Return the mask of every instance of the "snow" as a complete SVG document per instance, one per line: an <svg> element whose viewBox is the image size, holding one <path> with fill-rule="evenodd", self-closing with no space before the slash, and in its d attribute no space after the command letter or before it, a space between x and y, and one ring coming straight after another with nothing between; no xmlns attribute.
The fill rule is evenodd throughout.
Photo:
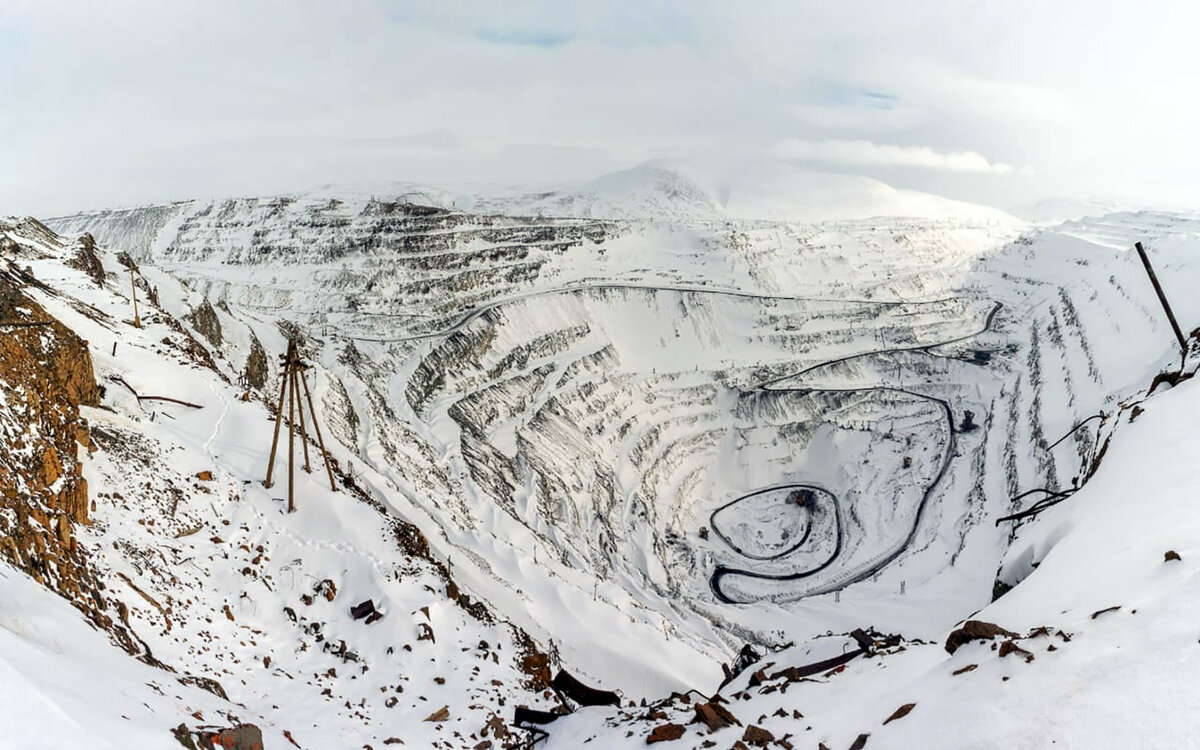
<svg viewBox="0 0 1200 750"><path fill-rule="evenodd" d="M96 508L90 526L75 530L110 589L129 604L132 624L157 658L179 671L221 681L231 702L177 683L175 675L139 664L84 625L77 612L9 567L0 572L0 668L6 676L6 716L20 726L21 746L66 748L98 746L177 747L167 730L175 725L227 725L237 719L258 723L275 748L286 728L303 747L335 744L349 731L377 742L398 734L411 746L429 746L474 734L510 699L538 705L542 698L523 689L516 643L507 624L480 622L446 599L445 584L428 563L404 554L379 511L346 492L331 492L323 472L297 472L298 513L287 514L282 503L284 463L271 491L259 485L272 428L262 403L241 401L239 389L162 342L175 336L164 315L145 305L141 331L119 321L130 305L119 283L100 290L53 257L33 264L39 278L110 315L98 321L78 313L66 298L39 295L39 302L90 342L97 378L108 387L102 406L84 413L102 450L87 460L85 473ZM350 619L349 606L370 597L386 618L370 627ZM165 395L202 404L202 410L137 399L114 379L119 375L143 395ZM317 594L309 606L300 601L325 577L340 589L332 602ZM446 723L421 721L445 703L455 707ZM344 641L358 659L347 661L322 647ZM418 641L419 622L431 625L437 641ZM385 481L360 465L361 481L371 486ZM303 627L322 622L321 639ZM215 475L211 482L195 478L206 469ZM285 607L297 612L299 623L290 622ZM170 281L159 276L161 294Z"/></svg>
<svg viewBox="0 0 1200 750"><path fill-rule="evenodd" d="M852 662L843 673L791 685L787 693L759 694L752 688L746 701L734 700L729 708L746 723L756 723L780 736L790 731L797 746L846 747L860 733L870 733L868 748L1045 748L1187 747L1195 736L1193 718L1200 702L1194 687L1200 672L1200 648L1195 624L1200 616L1200 574L1195 570L1200 524L1194 489L1200 481L1194 426L1200 418L1200 390L1187 383L1145 401L1145 412L1132 423L1124 411L1118 434L1097 473L1079 493L1022 528L1007 556L1009 560L1032 553L1039 566L1014 589L970 617L1023 633L1045 626L1052 634L1020 641L1036 657L1029 663L1017 654L1003 658L986 642L969 643L950 656L942 647L948 628L931 644L907 644L905 652ZM638 727L632 738L603 727L604 711L586 711L555 723L548 748L573 748L602 731L607 747L641 747L650 724ZM810 650L805 644L767 655L762 662L783 666L808 663L830 653ZM692 726L680 746L698 747L706 733ZM907 717L882 725L895 709L910 702L917 706ZM714 737L721 745L741 736L737 728L722 730ZM721 692L728 696L745 688L748 672ZM1178 551L1182 561L1163 561L1166 550ZM953 672L973 664L978 668L956 676ZM791 719L792 710L805 714L801 721ZM1070 634L1069 642L1055 635L1060 630ZM771 716L782 708L785 718ZM1118 610L1094 615L1116 605Z"/></svg>
<svg viewBox="0 0 1200 750"><path fill-rule="evenodd" d="M1195 387L1187 382L1130 410L1156 372L1178 363L1172 336L1130 245L1145 240L1182 321L1200 320L1200 300L1185 291L1200 275L1200 219L1190 214L1127 211L1043 228L862 183L769 168L741 183L710 167L658 163L553 195L449 198L459 208L575 218L556 220L450 215L425 226L379 220L379 202L335 193L178 206L141 252L166 309L179 317L203 295L228 302L217 373L196 368L159 342L170 331L157 320L143 333L87 320L52 299L45 303L91 342L99 376L121 374L139 390L205 402L199 412L155 407L155 421L116 385L92 423L149 438L166 481L186 488L175 518L162 507L137 524L138 499L106 499L84 539L108 567L186 612L168 634L162 613L129 599L156 654L234 685L245 716L318 746L348 736L378 739L400 722L409 745L447 737L423 716L446 704L464 736L519 702L550 705L517 685L510 634L467 617L445 598L428 563L405 575L385 520L396 515L418 526L461 587L558 652L561 663L590 682L650 701L690 687L709 693L743 641L784 647L763 658L777 669L839 654L856 626L904 635L903 647L778 691L747 689L748 672L723 690L734 714L804 746L846 747L862 732L873 747L1098 747L1187 745L1196 674L1192 561L1197 513L1190 510ZM240 402L234 380L253 333L273 355L283 348L282 319L306 325L317 366L314 385L324 424L349 422L331 395L341 386L358 419L332 449L342 466L351 464L385 513L329 492L320 473L300 474L301 510L291 516L258 484L270 427L263 404ZM553 724L549 748L642 746L655 721L590 708ZM1098 471L1077 494L1011 533L995 520L1027 505L1009 499L1033 487L1069 488L1109 434L1113 440ZM1019 640L1034 661L972 643L949 656L940 645L959 620L985 619L1022 634L1046 625L1050 634ZM354 679L284 618L286 605L348 642L372 667ZM36 273L120 318L127 302L121 292L95 292L51 258ZM64 218L56 227L103 227L109 247L144 236L146 214ZM92 492L131 494L125 469L102 451L88 463ZM766 499L793 485L821 489L814 509L786 514ZM138 571L129 547L173 555L174 583ZM369 595L384 605L388 617L368 630L348 620L346 605ZM477 681L460 661L482 639L505 647ZM296 604L323 577L338 580L337 601ZM410 677L395 709L381 708L379 691L397 683L384 669ZM1050 448L1073 425L1099 410L1111 415ZM179 697L166 711L184 717L200 703ZM694 724L678 746L697 746L707 736ZM996 575L1017 587L991 602ZM437 643L414 640L423 621L438 633ZM379 247L353 243L382 234L399 238ZM210 486L189 479L201 468L217 473ZM881 725L905 703L917 703L909 716ZM503 689L471 694L495 675ZM732 744L742 730L720 730L720 745ZM467 701L485 708L458 722ZM197 521L205 531L173 539Z"/></svg>

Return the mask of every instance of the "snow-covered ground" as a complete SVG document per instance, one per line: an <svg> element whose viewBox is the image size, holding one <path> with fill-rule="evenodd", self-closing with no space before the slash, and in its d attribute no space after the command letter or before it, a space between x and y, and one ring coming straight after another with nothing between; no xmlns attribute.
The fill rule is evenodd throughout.
<svg viewBox="0 0 1200 750"><path fill-rule="evenodd" d="M525 688L514 628L479 621L447 598L438 567L587 681L649 702L692 687L708 695L745 641L770 653L722 691L733 714L799 746L847 746L862 732L873 747L1163 746L1178 733L1189 697L1183 688L1155 704L1162 718L1147 743L1125 738L1103 700L1144 675L1181 685L1195 676L1184 659L1186 541L1188 477L1161 471L1150 459L1187 445L1147 447L1187 426L1190 383L1124 411L1162 369L1179 365L1173 339L1131 245L1145 240L1186 328L1200 320L1200 301L1185 291L1199 277L1200 219L1176 213L1116 213L1036 230L995 212L895 196L872 185L838 183L770 170L747 187L695 166L658 163L569 192L423 201L490 212L485 215L413 207L426 189L339 191L84 214L51 222L61 232L92 231L107 248L132 252L164 307L145 332L128 327L124 288L115 280L101 291L53 258L34 266L39 278L108 312L104 325L48 298L44 304L90 342L108 407L86 415L109 445L87 461L97 523L81 536L137 612L140 634L165 663L220 680L241 711L163 689L161 716L232 711L310 746L348 736L473 747L488 716L550 702ZM303 473L300 512L281 514L277 492L260 487L271 426L262 399L273 390L285 331L298 332L315 369L314 395L334 453L374 500L360 503ZM657 710L588 709L552 725L550 747L642 745L653 726L695 713L680 703ZM872 626L904 640L835 674L746 689L747 679L841 653L853 628ZM167 317L191 316L207 297L222 327L214 371L175 356ZM1017 641L1035 660L973 644L947 655L945 634L970 616L1024 635L1043 625L1050 634ZM994 521L1035 501L1010 499L1032 489L1064 490L1086 480L1085 489L1018 530ZM267 386L245 403L236 382L256 344L272 355ZM112 375L137 388L205 404L202 410L156 408L154 422ZM396 548L395 517L416 525L431 544L430 561L410 560ZM368 628L349 620L347 606L369 596L384 604L388 617ZM337 582L336 599L298 603L323 578ZM361 662L342 662L321 647L344 640ZM139 696L138 681L115 675L112 696ZM704 746L700 725L691 725L679 746ZM489 667L477 653L480 640L501 651ZM1149 681L1130 707L1157 700ZM742 736L740 727L713 737L724 747ZM419 721L446 704L449 722ZM881 726L896 708L911 703L911 714ZM423 622L432 625L437 641L416 640ZM1016 587L993 602L996 581ZM59 702L53 685L33 693ZM1184 560L1161 563L1172 547Z"/></svg>
<svg viewBox="0 0 1200 750"><path fill-rule="evenodd" d="M335 747L352 735L358 746L400 737L408 747L475 746L491 716L507 715L513 702L542 705L546 700L524 683L522 637L486 606L472 610L447 594L449 579L422 553L420 540L395 521L386 480L359 463L354 471L370 502L344 487L332 493L313 449L314 472L296 471L297 513L285 513L285 463L281 457L273 489L262 487L273 426L264 403L244 399L227 362L209 368L188 355L175 320L142 297L142 329L134 328L126 274L114 274L102 289L64 263L64 250L11 229L5 235L50 257L29 263L37 278L62 296L30 291L45 308L90 342L97 380L107 389L99 408L84 408L99 451L86 459L85 473L94 507L91 525L75 531L109 590L128 603L131 625L153 655L175 672L143 666L87 627L71 607L6 565L0 572L0 652L6 747L179 747L168 730L184 722L191 728L253 722L262 727L270 748L286 746L285 730L303 747ZM369 626L351 619L350 607L369 598L385 617ZM183 300L188 293L146 269L161 299ZM192 677L218 682L229 700L182 683ZM136 398L120 380L144 396L166 396L203 406L199 409ZM445 721L424 722L444 705L453 707ZM351 463L344 448L331 451L344 467ZM102 259L110 272L121 268L111 253ZM91 306L83 315L72 299Z"/></svg>

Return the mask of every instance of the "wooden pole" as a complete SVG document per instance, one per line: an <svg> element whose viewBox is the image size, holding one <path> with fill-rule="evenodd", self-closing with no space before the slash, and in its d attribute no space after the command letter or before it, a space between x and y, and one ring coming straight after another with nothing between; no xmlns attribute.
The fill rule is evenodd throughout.
<svg viewBox="0 0 1200 750"><path fill-rule="evenodd" d="M294 344L289 343L288 353L285 358L285 362L282 372L280 393L276 413L276 421L266 477L264 484L266 488L272 487L273 472L281 425L283 420L283 411L284 401L288 379L288 373L290 368L288 364L292 358Z"/></svg>
<svg viewBox="0 0 1200 750"><path fill-rule="evenodd" d="M294 358L289 358L287 381L291 383L292 387L289 391L289 415L288 419L289 441L288 494L288 513L295 512L294 495L294 462L295 455L294 448L295 428L294 430L295 398Z"/></svg>
<svg viewBox="0 0 1200 750"><path fill-rule="evenodd" d="M303 470L307 473L311 473L311 469L308 446L308 440L305 419L303 413L304 402L300 398L299 374L302 370L303 365L298 362L292 372L292 387L296 395L297 403L297 411L302 445L305 462ZM310 410L310 416L315 423L315 415L312 415Z"/></svg>
<svg viewBox="0 0 1200 750"><path fill-rule="evenodd" d="M300 368L300 378L309 407L311 417L314 428L322 454L332 490L336 491L337 489L332 472L328 454L323 443L323 439L319 426L319 421L316 416L307 382L305 375L305 368Z"/></svg>
<svg viewBox="0 0 1200 750"><path fill-rule="evenodd" d="M1147 273L1181 348L1182 355L1185 361L1188 351L1187 342L1175 317L1163 290L1150 263L1146 252L1141 242L1135 242L1135 247Z"/></svg>
<svg viewBox="0 0 1200 750"><path fill-rule="evenodd" d="M134 326L140 329L142 327L138 311L136 292L136 286L133 268L129 268L129 274L130 272L132 298L135 316L134 321Z"/></svg>

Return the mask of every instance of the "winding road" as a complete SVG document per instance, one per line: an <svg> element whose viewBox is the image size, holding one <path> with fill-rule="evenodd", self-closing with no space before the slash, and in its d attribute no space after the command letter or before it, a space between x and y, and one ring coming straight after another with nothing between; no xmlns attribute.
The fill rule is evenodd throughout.
<svg viewBox="0 0 1200 750"><path fill-rule="evenodd" d="M795 597L776 601L793 601L810 596L837 591L871 577L898 558L912 542L919 530L923 516L931 498L949 470L956 446L956 432L951 404L944 399L892 386L878 386L863 388L774 388L775 384L794 379L819 369L863 357L902 352L928 352L935 348L970 340L990 330L996 315L1003 306L995 301L980 331L929 344L900 348L883 349L851 355L813 365L798 372L765 381L749 390L807 393L813 392L834 393L848 393L889 392L905 394L935 404L943 412L948 436L938 472L926 488L917 507L913 522L904 540L882 556L877 558L847 579L812 589ZM717 564L710 578L710 589L719 601L730 604L744 604L756 600L738 600L726 594L722 588L722 581L730 576L758 580L788 582L808 578L830 567L841 554L844 541L843 512L840 499L830 492L837 520L836 546L834 552L829 558L812 568L788 574L771 574ZM741 496L717 509L709 518L716 531L715 516L718 512L775 487ZM784 553L771 559L778 559L796 550L800 544ZM729 546L742 554L735 546ZM726 537L718 532L724 541Z"/></svg>

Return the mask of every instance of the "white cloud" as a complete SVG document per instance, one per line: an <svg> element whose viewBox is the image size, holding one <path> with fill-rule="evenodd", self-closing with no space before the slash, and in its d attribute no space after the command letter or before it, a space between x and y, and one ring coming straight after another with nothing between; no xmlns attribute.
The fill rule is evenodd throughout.
<svg viewBox="0 0 1200 750"><path fill-rule="evenodd" d="M784 142L792 155L839 164L842 169L962 199L1002 202L1012 193L1025 203L1049 192L1102 191L1138 184L1169 195L1200 184L1200 102L1187 94L1200 58L1193 37L1200 10L1153 0L1131 5L1113 0L1012 0L1002 3L860 1L852 8L822 0L766 0L752 4L629 0L587 5L528 0L433 3L375 0L338 4L315 0L152 2L148 0L0 0L0 213L54 214L79 208L190 197L300 189L316 184L369 179L541 180L562 178L658 156L777 156Z"/></svg>
<svg viewBox="0 0 1200 750"><path fill-rule="evenodd" d="M851 165L894 167L911 167L958 172L997 174L1006 174L1014 172L1012 165L991 162L984 156L973 151L939 152L925 146L904 146L888 144L879 144L865 140L834 140L817 142L797 139L786 139L778 146L778 154L784 158L830 162Z"/></svg>

